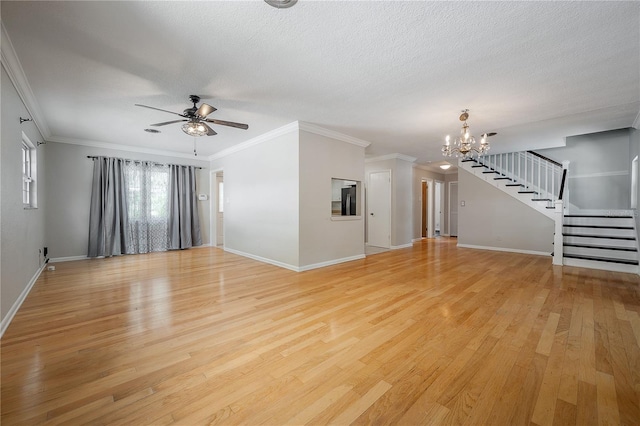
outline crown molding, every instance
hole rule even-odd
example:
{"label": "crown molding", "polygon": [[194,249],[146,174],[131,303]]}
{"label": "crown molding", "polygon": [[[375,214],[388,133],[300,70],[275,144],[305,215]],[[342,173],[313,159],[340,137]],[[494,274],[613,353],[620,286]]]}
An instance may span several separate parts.
{"label": "crown molding", "polygon": [[96,141],[73,139],[75,138],[57,137],[49,137],[46,142],[52,142],[76,145],[80,145],[90,147],[117,150],[129,152],[143,153],[168,157],[183,158],[193,160],[207,161],[206,156],[201,159],[195,158],[193,154],[189,154],[166,150],[161,150],[150,148],[146,148],[135,146],[116,144]]}
{"label": "crown molding", "polygon": [[640,111],[639,111],[635,119],[632,124],[632,127],[635,129],[639,129],[640,123]]}
{"label": "crown molding", "polygon": [[302,122],[298,122],[300,130],[327,137],[349,143],[358,146],[365,148],[372,144],[364,140],[360,139],[318,126],[310,123]]}
{"label": "crown molding", "polygon": [[249,148],[259,144],[273,139],[279,136],[293,132],[298,131],[299,128],[297,120],[284,126],[280,127],[236,145],[218,152],[208,157],[208,160],[212,161],[218,159],[225,157],[232,154]]}
{"label": "crown molding", "polygon": [[365,161],[366,163],[396,159],[406,161],[411,163],[416,162],[417,158],[398,153],[391,153],[393,154],[389,154],[370,158],[366,158]]}
{"label": "crown molding", "polygon": [[0,20],[1,33],[0,52],[1,60],[3,67],[6,71],[24,105],[39,131],[45,140],[51,136],[50,130],[45,121],[25,74],[20,62],[14,49],[3,22]]}

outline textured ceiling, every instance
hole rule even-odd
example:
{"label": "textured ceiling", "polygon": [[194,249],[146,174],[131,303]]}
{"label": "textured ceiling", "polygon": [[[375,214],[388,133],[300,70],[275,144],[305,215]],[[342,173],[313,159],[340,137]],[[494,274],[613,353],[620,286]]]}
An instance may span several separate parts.
{"label": "textured ceiling", "polygon": [[419,164],[442,160],[440,149],[444,135],[459,131],[459,109],[469,108],[471,132],[498,131],[491,140],[494,153],[562,145],[566,136],[632,126],[640,110],[640,2],[506,2],[300,1],[290,9],[275,9],[260,1],[166,2],[81,2],[1,2],[1,18],[33,94],[32,111],[47,139],[54,141],[91,141],[190,154],[194,141],[175,125],[162,127],[159,135],[142,132],[149,124],[179,118],[163,112],[134,107],[139,103],[179,112],[188,107],[188,94],[199,94],[203,100],[219,109],[209,117],[248,123],[249,131],[214,125],[218,136],[198,138],[199,155],[210,155],[299,119],[370,142],[367,156],[400,153],[418,158]]}

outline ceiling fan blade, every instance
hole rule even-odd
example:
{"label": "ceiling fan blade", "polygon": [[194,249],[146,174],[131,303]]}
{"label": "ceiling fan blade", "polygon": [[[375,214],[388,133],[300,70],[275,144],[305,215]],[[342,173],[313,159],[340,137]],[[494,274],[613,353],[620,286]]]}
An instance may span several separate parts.
{"label": "ceiling fan blade", "polygon": [[249,125],[240,123],[233,122],[214,119],[206,119],[205,121],[216,124],[228,126],[247,130]]}
{"label": "ceiling fan blade", "polygon": [[175,123],[184,122],[188,121],[187,119],[184,119],[180,120],[176,120],[164,122],[152,124],[149,126],[162,126]]}
{"label": "ceiling fan blade", "polygon": [[139,104],[133,104],[136,106],[143,107],[156,110],[173,114],[178,115],[182,117],[186,117],[185,115],[178,113],[162,109],[145,105]]}
{"label": "ceiling fan blade", "polygon": [[212,136],[217,134],[211,127],[206,124],[201,122],[202,125],[206,128],[207,132],[207,136]]}
{"label": "ceiling fan blade", "polygon": [[201,103],[203,104],[197,109],[196,114],[203,118],[210,114],[211,113],[217,110],[216,108],[205,103]]}

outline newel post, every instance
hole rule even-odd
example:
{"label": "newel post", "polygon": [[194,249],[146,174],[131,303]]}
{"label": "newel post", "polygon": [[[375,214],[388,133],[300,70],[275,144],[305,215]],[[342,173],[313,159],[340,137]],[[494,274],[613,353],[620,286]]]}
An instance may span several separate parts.
{"label": "newel post", "polygon": [[554,247],[553,264],[556,265],[563,265],[563,218],[564,214],[563,209],[563,201],[558,199],[555,203],[555,213],[554,217],[555,221]]}

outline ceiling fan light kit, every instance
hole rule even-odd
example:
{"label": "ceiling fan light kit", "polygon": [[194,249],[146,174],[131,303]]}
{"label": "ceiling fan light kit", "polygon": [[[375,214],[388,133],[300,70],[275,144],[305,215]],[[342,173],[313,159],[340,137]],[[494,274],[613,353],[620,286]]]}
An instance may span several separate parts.
{"label": "ceiling fan light kit", "polygon": [[[197,103],[200,102],[200,97],[196,95],[190,95],[189,99],[193,103],[193,107],[185,109],[182,114],[158,108],[140,104],[134,104],[137,106],[156,110],[180,116],[182,119],[152,124],[150,126],[162,126],[177,123],[184,123],[181,127],[184,133],[190,136],[198,137],[201,136],[212,136],[218,134],[206,123],[210,123],[243,129],[248,129],[248,125],[240,123],[226,121],[206,118],[207,116],[216,110],[216,108],[203,102],[198,108]],[[146,132],[152,129],[145,129]]]}
{"label": "ceiling fan light kit", "polygon": [[297,0],[264,0],[266,3],[275,8],[282,9],[291,7],[297,3]]}
{"label": "ceiling fan light kit", "polygon": [[459,136],[451,143],[449,134],[445,137],[445,144],[442,148],[443,155],[449,157],[453,156],[465,159],[471,158],[474,154],[474,153],[480,156],[486,153],[490,148],[489,142],[487,140],[488,134],[486,133],[482,135],[479,146],[475,146],[476,142],[475,137],[470,134],[469,127],[467,120],[469,116],[469,110],[465,108],[459,118],[463,123]]}

